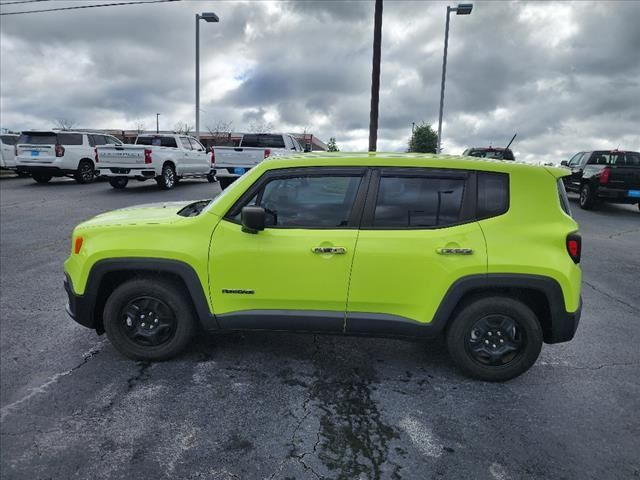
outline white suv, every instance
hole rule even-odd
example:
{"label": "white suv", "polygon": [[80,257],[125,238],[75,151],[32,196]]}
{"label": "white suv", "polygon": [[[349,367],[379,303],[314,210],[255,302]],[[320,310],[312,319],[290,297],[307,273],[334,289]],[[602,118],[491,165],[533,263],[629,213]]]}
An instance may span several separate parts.
{"label": "white suv", "polygon": [[15,170],[15,146],[18,138],[18,134],[0,134],[0,169],[6,169]]}
{"label": "white suv", "polygon": [[48,183],[52,177],[71,176],[80,184],[91,183],[95,178],[95,147],[99,145],[122,145],[120,141],[112,136],[98,133],[67,131],[29,131],[21,133],[16,146],[16,168],[19,173],[30,174],[37,183]]}

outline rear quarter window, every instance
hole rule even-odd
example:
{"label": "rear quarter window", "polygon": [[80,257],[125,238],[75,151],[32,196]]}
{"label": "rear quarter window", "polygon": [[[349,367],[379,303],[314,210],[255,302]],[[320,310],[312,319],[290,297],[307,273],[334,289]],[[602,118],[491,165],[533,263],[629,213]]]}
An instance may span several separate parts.
{"label": "rear quarter window", "polygon": [[503,214],[508,210],[509,202],[509,179],[508,174],[500,173],[478,172],[477,177],[477,200],[476,215],[478,219],[491,217]]}
{"label": "rear quarter window", "polygon": [[83,134],[69,133],[58,133],[58,143],[64,146],[70,146],[83,145]]}

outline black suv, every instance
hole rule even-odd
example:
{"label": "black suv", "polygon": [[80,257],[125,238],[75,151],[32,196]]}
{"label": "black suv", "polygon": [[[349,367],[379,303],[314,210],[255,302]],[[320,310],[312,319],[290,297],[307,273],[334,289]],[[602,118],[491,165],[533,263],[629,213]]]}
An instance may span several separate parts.
{"label": "black suv", "polygon": [[580,194],[579,205],[584,209],[593,209],[601,200],[613,203],[636,204],[640,207],[640,153],[616,150],[600,150],[596,151],[579,152],[568,161],[560,163],[571,170],[571,175],[563,178],[566,190],[575,192]]}
{"label": "black suv", "polygon": [[472,147],[465,150],[462,155],[465,156],[470,156],[484,158],[490,158],[504,160],[515,160],[515,157],[513,153],[509,148],[491,147]]}

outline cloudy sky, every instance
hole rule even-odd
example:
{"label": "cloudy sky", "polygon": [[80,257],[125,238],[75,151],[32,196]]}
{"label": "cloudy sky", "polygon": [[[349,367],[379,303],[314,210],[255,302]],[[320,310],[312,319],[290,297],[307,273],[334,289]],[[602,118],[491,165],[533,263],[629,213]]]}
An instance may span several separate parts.
{"label": "cloudy sky", "polygon": [[[151,5],[126,6],[23,15],[0,15],[0,127],[15,129],[52,127],[56,119],[65,118],[87,128],[155,128],[155,112],[161,112],[161,128],[173,128],[179,121],[194,124],[194,17],[196,12],[213,11],[221,17],[218,24],[201,23],[201,128],[231,121],[233,131],[245,131],[252,126],[269,123],[275,131],[310,131],[326,141],[333,136],[342,150],[366,151],[368,140],[373,19],[373,1],[232,2],[203,0]],[[444,153],[461,153],[466,146],[504,145],[515,132],[519,133],[513,148],[519,159],[559,161],[582,149],[603,148],[640,149],[640,2],[475,2],[471,16],[452,16],[451,21],[443,137]],[[379,150],[400,151],[405,150],[412,122],[437,124],[446,3],[385,0],[384,5],[382,49]],[[13,0],[0,0],[0,13],[93,3],[89,0],[49,1],[4,5]]]}

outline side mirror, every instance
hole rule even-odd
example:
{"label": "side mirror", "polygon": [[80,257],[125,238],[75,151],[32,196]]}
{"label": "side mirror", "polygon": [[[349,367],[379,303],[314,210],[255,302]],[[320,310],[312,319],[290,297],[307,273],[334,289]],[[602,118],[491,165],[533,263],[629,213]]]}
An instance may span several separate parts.
{"label": "side mirror", "polygon": [[246,233],[256,234],[260,231],[264,230],[266,214],[264,207],[254,206],[245,206],[241,212],[241,217],[242,231]]}
{"label": "side mirror", "polygon": [[569,164],[569,162],[565,160],[561,161],[560,165],[563,166],[567,167]]}

